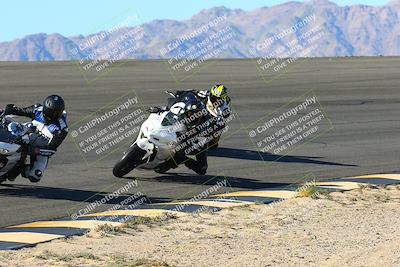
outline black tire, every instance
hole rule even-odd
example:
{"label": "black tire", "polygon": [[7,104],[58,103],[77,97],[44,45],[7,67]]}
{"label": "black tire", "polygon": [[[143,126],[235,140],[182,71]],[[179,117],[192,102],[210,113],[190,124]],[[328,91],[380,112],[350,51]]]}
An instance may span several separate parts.
{"label": "black tire", "polygon": [[134,145],[129,148],[129,149],[120,160],[116,164],[113,169],[113,174],[115,177],[122,178],[140,164],[144,162],[141,160],[146,153],[147,152],[143,150],[135,144]]}
{"label": "black tire", "polygon": [[8,180],[10,181],[14,181],[21,173],[22,170],[20,166],[18,165],[17,165],[6,174],[0,177],[0,183]]}

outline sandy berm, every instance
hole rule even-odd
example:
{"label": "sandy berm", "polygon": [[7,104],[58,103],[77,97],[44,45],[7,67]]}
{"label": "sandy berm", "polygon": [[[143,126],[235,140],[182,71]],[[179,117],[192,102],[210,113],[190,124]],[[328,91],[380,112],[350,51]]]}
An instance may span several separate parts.
{"label": "sandy berm", "polygon": [[176,218],[172,217],[160,219],[144,219],[127,225],[123,228],[101,227],[84,236],[62,239],[21,250],[0,252],[0,266],[400,266],[400,186],[375,187],[365,186],[355,190],[342,193],[318,194],[315,198],[305,197],[287,200],[271,205],[253,205],[229,209],[216,213],[204,213]]}

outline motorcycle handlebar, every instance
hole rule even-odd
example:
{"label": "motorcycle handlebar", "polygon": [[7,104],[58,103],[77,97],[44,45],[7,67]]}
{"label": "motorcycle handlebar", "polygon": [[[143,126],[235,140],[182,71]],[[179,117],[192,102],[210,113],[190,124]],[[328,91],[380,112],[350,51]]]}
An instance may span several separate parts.
{"label": "motorcycle handlebar", "polygon": [[172,97],[176,98],[176,95],[172,92],[167,90],[163,91],[167,94],[171,95]]}
{"label": "motorcycle handlebar", "polygon": [[0,109],[0,120],[1,120],[5,117],[6,113],[4,109]]}
{"label": "motorcycle handlebar", "polygon": [[15,104],[7,104],[5,108],[1,110],[0,111],[1,115],[0,116],[1,121],[6,115],[8,115],[11,110],[13,109],[14,105]]}
{"label": "motorcycle handlebar", "polygon": [[27,126],[25,125],[21,125],[24,127],[24,131],[22,132],[21,136],[18,137],[14,142],[22,145],[23,142],[22,141],[24,137],[25,136],[30,134],[34,134],[35,133],[40,134],[40,132],[37,128],[36,126],[32,125]]}

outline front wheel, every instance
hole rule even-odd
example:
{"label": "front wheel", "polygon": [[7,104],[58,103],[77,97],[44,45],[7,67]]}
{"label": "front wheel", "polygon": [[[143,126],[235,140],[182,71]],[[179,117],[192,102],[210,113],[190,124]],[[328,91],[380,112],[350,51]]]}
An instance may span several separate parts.
{"label": "front wheel", "polygon": [[113,175],[116,177],[121,178],[133,170],[134,168],[143,163],[142,159],[146,153],[147,152],[143,150],[135,144],[129,148],[129,149],[114,167],[113,170]]}
{"label": "front wheel", "polygon": [[20,175],[23,170],[20,165],[15,165],[8,173],[2,176],[0,176],[0,183],[4,182],[8,180],[9,181],[13,181]]}

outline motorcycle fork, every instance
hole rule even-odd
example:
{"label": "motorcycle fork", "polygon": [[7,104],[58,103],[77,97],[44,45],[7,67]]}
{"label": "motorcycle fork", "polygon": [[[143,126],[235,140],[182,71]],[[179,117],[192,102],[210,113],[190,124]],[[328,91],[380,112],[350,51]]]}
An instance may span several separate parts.
{"label": "motorcycle fork", "polygon": [[29,166],[31,168],[35,162],[36,160],[36,155],[32,149],[28,149],[30,150],[24,151],[22,153],[22,162],[24,167],[28,167]]}

